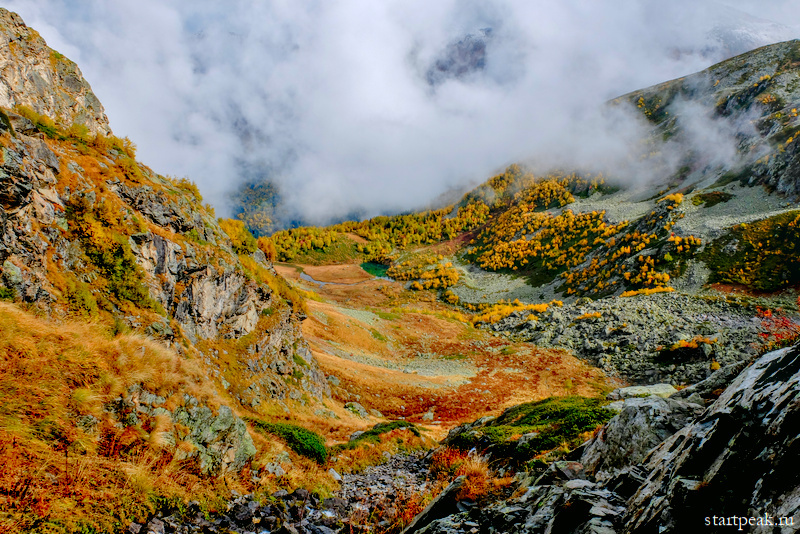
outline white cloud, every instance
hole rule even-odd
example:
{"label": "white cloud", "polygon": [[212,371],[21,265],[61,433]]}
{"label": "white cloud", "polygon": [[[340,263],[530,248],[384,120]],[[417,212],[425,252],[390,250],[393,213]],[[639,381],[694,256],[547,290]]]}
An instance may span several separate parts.
{"label": "white cloud", "polygon": [[[600,3],[575,0],[532,2],[517,1],[447,0],[433,3],[420,0],[318,2],[313,0],[242,2],[128,0],[72,2],[66,0],[6,1],[55,48],[76,60],[104,104],[116,134],[129,136],[138,144],[140,158],[159,172],[192,177],[210,201],[224,211],[226,194],[244,180],[268,176],[283,186],[285,200],[309,220],[319,222],[360,209],[370,214],[416,208],[455,185],[474,183],[514,160],[531,159],[547,164],[584,165],[625,159],[636,129],[631,121],[611,126],[602,116],[602,103],[616,95],[704,68],[725,53],[713,39],[715,23],[739,25],[742,15],[710,2],[627,0]],[[448,77],[432,88],[425,74],[453,43],[491,27],[484,67],[461,77]],[[800,21],[797,2],[775,1],[767,12],[757,1],[733,0],[736,8],[758,15]],[[777,40],[792,30],[752,21],[756,40]]]}

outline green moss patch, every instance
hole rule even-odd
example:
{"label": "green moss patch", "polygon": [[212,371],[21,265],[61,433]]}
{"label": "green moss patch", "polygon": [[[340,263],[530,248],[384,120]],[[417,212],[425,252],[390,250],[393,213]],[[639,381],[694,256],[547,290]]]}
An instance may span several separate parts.
{"label": "green moss patch", "polygon": [[732,199],[735,195],[721,191],[714,191],[712,192],[696,194],[692,199],[692,203],[695,205],[705,205],[706,209],[721,203],[727,202]]}
{"label": "green moss patch", "polygon": [[15,291],[10,288],[0,286],[0,301],[8,301],[10,302],[14,300],[15,296]]}
{"label": "green moss patch", "polygon": [[[450,445],[463,449],[475,448],[482,451],[491,451],[493,458],[500,458],[519,463],[526,461],[541,453],[563,446],[571,448],[579,444],[583,433],[593,430],[606,422],[613,416],[613,412],[605,408],[606,400],[576,396],[569,397],[551,397],[540,401],[522,404],[505,410],[498,418],[479,428],[460,433],[450,440]],[[529,435],[520,442],[520,436]]]}
{"label": "green moss patch", "polygon": [[321,465],[326,463],[328,459],[328,450],[322,437],[314,432],[299,426],[286,423],[267,422],[262,420],[251,418],[244,419],[253,425],[253,427],[263,433],[271,434],[279,437],[285,441],[287,446],[296,453],[311,459]]}
{"label": "green moss patch", "polygon": [[373,328],[369,330],[372,336],[372,337],[382,342],[387,342],[387,338],[384,335],[374,328]]}
{"label": "green moss patch", "polygon": [[351,441],[336,445],[332,448],[337,451],[353,449],[366,443],[372,443],[376,444],[380,443],[380,436],[393,430],[400,429],[407,429],[417,437],[421,436],[419,429],[414,424],[404,421],[390,421],[376,424],[373,428],[361,434]]}

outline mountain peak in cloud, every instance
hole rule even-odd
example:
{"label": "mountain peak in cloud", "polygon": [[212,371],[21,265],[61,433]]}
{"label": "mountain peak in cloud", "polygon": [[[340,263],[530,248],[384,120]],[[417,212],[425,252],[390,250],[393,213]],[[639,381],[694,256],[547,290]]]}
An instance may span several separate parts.
{"label": "mountain peak in cloud", "polygon": [[793,29],[775,21],[757,17],[729,5],[715,2],[693,4],[688,9],[684,6],[664,6],[659,3],[658,7],[650,6],[651,14],[658,13],[677,27],[682,28],[677,32],[684,32],[690,27],[689,33],[695,33],[694,40],[689,36],[680,40],[672,45],[672,55],[676,58],[690,56],[698,56],[712,62],[718,62],[760,47],[798,37]]}
{"label": "mountain peak in cloud", "polygon": [[769,44],[788,40],[798,37],[788,26],[777,22],[756,17],[737,9],[721,4],[711,4],[716,12],[716,20],[707,35],[712,42],[716,42],[722,55],[732,57]]}
{"label": "mountain peak in cloud", "polygon": [[450,79],[463,79],[471,74],[485,70],[487,59],[487,49],[493,36],[491,28],[485,28],[476,33],[471,33],[455,42],[450,42],[427,70],[425,74],[425,79],[430,86],[434,87]]}

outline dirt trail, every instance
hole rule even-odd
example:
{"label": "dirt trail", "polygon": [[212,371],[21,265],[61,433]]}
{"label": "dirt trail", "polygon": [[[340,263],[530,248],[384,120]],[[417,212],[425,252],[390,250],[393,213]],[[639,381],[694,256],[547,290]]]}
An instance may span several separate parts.
{"label": "dirt trail", "polygon": [[[446,316],[456,310],[434,300],[432,293],[406,291],[402,283],[372,278],[356,264],[328,266],[279,265],[275,269],[294,284],[319,296],[319,300],[308,299],[309,317],[303,323],[303,331],[324,372],[337,377],[339,385],[334,387],[334,396],[342,402],[356,401],[391,418],[401,417],[445,430],[461,422],[499,411],[508,406],[549,396],[574,394],[591,395],[610,386],[605,375],[562,350],[541,349],[527,343],[514,343]],[[330,283],[322,286],[299,278],[303,271],[317,280]],[[355,282],[361,282],[355,285],[334,285]]]}

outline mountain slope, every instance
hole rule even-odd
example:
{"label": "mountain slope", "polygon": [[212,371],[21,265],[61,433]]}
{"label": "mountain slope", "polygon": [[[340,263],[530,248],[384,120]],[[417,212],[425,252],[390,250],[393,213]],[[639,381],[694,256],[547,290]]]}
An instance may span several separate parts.
{"label": "mountain slope", "polygon": [[[686,387],[693,402],[676,400],[683,423],[696,409],[693,403],[712,399],[752,355],[797,337],[794,318],[760,308],[795,302],[798,270],[797,151],[798,43],[773,45],[689,77],[621,97],[614,105],[630,105],[652,123],[651,148],[681,155],[679,172],[670,167],[637,189],[622,188],[609,177],[554,172],[540,176],[514,165],[445,210],[280,232],[257,242],[240,221],[217,219],[192,182],[159,175],[136,160],[133,142],[112,136],[100,107],[75,65],[51,50],[13,14],[1,11],[0,30],[8,45],[0,48],[7,98],[0,112],[0,298],[0,364],[0,461],[11,468],[0,475],[0,531],[116,532],[155,513],[191,512],[193,524],[212,530],[232,526],[227,516],[210,524],[205,514],[227,509],[232,492],[249,493],[247,524],[256,529],[251,502],[270,499],[270,531],[302,523],[306,508],[337,487],[326,441],[341,440],[382,416],[353,401],[386,407],[390,415],[455,424],[477,411],[561,393],[595,395],[606,386],[604,374],[558,351],[540,350],[528,342],[565,348],[626,380],[684,385],[712,376],[705,386]],[[526,408],[513,408],[495,424],[485,418],[467,429],[511,441],[505,448],[536,453],[530,468],[557,457],[611,416],[601,398],[536,402],[536,417]],[[353,267],[339,270],[371,284],[306,293],[289,284],[271,264],[275,258],[313,263],[373,261],[366,269],[396,279],[384,285]],[[401,419],[334,449],[337,470],[344,471],[427,442],[416,428]],[[680,502],[682,486],[652,482],[638,497],[666,493],[671,503],[631,518],[648,527]],[[481,498],[491,495],[488,464],[465,454],[451,456],[471,469],[468,479],[482,481]],[[736,144],[724,157],[696,148],[699,133],[711,131]],[[351,499],[349,510],[315,515],[328,528],[348,513],[383,517]],[[757,394],[767,401],[778,373],[769,359],[753,368],[768,375]],[[316,352],[326,359],[322,367],[301,333],[300,322],[312,312]],[[661,449],[664,462],[648,467],[659,476],[680,460]],[[503,507],[488,511],[513,527],[520,519]],[[740,398],[736,388],[716,405],[722,414]],[[607,491],[607,509],[623,514],[619,496]],[[380,528],[400,529],[402,500],[390,504],[399,520]],[[412,368],[420,363],[435,376],[416,380]],[[746,295],[735,299],[715,291],[734,287]],[[502,333],[512,340],[493,339],[473,326]],[[376,355],[395,365],[368,366]],[[619,483],[634,486],[638,471]],[[244,513],[239,499],[228,515]],[[303,297],[331,301],[308,306]]]}
{"label": "mountain slope", "polygon": [[800,41],[790,41],[760,48],[715,65],[699,73],[628,94],[617,99],[616,104],[625,102],[635,105],[653,126],[653,135],[665,139],[667,143],[656,148],[664,151],[672,143],[677,145],[685,163],[674,178],[686,185],[710,186],[724,175],[723,181],[737,181],[751,185],[764,184],[796,201],[800,191],[797,154],[796,133],[800,131],[798,71],[800,67]]}
{"label": "mountain slope", "polygon": [[336,481],[290,437],[311,435],[323,451],[325,439],[285,421],[306,425],[339,439],[368,424],[330,401],[330,386],[301,333],[300,322],[306,315],[304,300],[275,270],[241,222],[217,219],[192,182],[161,176],[137,161],[133,142],[112,135],[101,106],[74,64],[53,50],[15,15],[0,10],[0,87],[0,277],[0,379],[0,458],[10,467],[0,479],[0,531],[115,532],[161,508],[177,507],[196,499],[205,511],[219,508],[233,489],[243,492],[307,486],[328,494]]}

